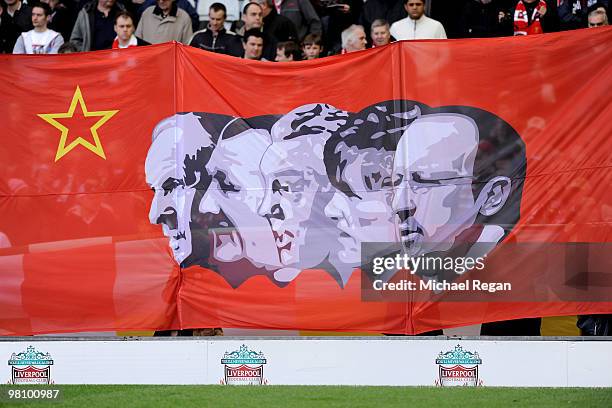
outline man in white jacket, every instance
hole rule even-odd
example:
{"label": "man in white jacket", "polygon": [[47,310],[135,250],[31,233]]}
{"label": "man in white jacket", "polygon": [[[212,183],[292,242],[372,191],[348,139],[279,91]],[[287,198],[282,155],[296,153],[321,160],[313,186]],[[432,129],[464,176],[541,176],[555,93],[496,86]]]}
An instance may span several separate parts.
{"label": "man in white jacket", "polygon": [[396,22],[391,25],[390,31],[391,35],[397,40],[433,39],[447,39],[445,30],[440,22],[430,18],[425,15],[425,0],[404,0],[404,6],[409,16]]}
{"label": "man in white jacket", "polygon": [[56,54],[64,41],[60,33],[47,28],[48,21],[51,10],[48,4],[44,3],[39,3],[32,6],[32,22],[34,29],[23,33],[19,36],[13,50],[13,54]]}

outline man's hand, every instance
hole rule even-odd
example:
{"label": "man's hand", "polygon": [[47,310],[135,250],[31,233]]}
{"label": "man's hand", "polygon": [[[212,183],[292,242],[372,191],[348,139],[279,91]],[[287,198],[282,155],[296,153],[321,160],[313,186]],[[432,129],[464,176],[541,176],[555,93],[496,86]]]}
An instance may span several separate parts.
{"label": "man's hand", "polygon": [[342,7],[339,9],[344,13],[349,13],[350,11],[350,5],[346,4],[341,4]]}
{"label": "man's hand", "polygon": [[541,15],[539,16],[543,16],[545,15],[547,10],[546,6],[541,6],[538,11],[538,13]]}

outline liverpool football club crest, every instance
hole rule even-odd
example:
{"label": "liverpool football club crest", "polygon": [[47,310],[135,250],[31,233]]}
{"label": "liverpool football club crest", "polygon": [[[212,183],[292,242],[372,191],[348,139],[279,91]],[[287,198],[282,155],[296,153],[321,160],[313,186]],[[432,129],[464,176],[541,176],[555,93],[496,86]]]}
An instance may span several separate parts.
{"label": "liverpool football club crest", "polygon": [[258,385],[267,384],[263,374],[264,365],[268,362],[262,352],[256,352],[248,349],[247,345],[242,345],[238,350],[230,352],[226,352],[220,362],[224,365],[224,378],[221,383],[229,385]]}
{"label": "liverpool football club crest", "polygon": [[443,386],[477,386],[482,385],[482,380],[479,379],[478,366],[483,363],[477,352],[464,351],[461,345],[457,345],[453,350],[446,352],[440,352],[435,361],[439,368],[439,377],[436,381],[436,385]]}
{"label": "liverpool football club crest", "polygon": [[50,367],[53,363],[50,353],[43,353],[38,351],[32,346],[28,346],[25,352],[13,353],[8,363],[12,367],[11,374],[10,384],[49,384],[53,383],[51,380]]}

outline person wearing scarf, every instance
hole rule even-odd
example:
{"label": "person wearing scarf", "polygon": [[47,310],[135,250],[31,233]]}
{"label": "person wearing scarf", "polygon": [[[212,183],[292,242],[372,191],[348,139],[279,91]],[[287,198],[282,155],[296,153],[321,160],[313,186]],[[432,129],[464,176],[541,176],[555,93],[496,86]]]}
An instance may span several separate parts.
{"label": "person wearing scarf", "polygon": [[116,14],[114,28],[117,35],[112,44],[112,49],[126,48],[144,45],[150,45],[149,43],[135,36],[134,33],[135,29],[132,16],[128,11],[123,11]]}
{"label": "person wearing scarf", "polygon": [[527,35],[540,34],[544,33],[540,20],[547,12],[547,6],[545,0],[519,0],[516,6],[514,14],[514,35]]}

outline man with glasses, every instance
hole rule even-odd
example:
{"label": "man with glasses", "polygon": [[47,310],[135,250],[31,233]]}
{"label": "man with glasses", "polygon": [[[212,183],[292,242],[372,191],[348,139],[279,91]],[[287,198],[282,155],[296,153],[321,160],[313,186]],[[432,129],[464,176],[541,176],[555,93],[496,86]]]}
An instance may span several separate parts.
{"label": "man with glasses", "polygon": [[478,250],[490,250],[507,235],[519,218],[523,179],[526,171],[525,146],[517,132],[507,123],[493,114],[476,108],[464,107],[445,107],[430,110],[414,121],[402,136],[398,144],[393,165],[393,182],[395,190],[392,207],[397,217],[400,242],[407,253],[414,256],[435,252],[446,252],[461,244],[487,243]]}

